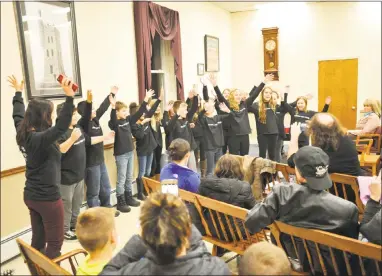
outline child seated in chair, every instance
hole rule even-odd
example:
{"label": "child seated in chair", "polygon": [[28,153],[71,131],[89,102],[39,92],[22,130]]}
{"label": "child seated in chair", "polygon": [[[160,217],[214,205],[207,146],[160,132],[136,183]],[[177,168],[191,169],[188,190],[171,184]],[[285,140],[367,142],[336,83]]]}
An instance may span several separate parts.
{"label": "child seated in chair", "polygon": [[106,264],[111,260],[113,252],[117,243],[117,237],[116,233],[113,209],[102,207],[94,207],[85,211],[78,217],[76,229],[76,233],[79,241],[82,246],[89,254],[77,270],[77,275],[98,275],[103,269]]}

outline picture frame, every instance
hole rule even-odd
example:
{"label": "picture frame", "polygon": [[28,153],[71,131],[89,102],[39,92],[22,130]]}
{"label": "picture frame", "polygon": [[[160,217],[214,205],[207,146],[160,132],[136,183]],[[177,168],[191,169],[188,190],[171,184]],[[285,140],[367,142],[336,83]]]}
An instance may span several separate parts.
{"label": "picture frame", "polygon": [[44,2],[20,2],[16,1],[14,5],[16,12],[16,18],[24,77],[28,99],[30,100],[36,97],[41,98],[64,98],[65,94],[57,80],[58,76],[62,74],[72,79],[79,87],[75,94],[75,97],[82,97],[77,37],[74,6],[74,2],[66,1]]}
{"label": "picture frame", "polygon": [[207,35],[206,34],[204,38],[205,56],[205,71],[208,72],[219,72],[220,68],[219,49],[219,38],[213,36]]}
{"label": "picture frame", "polygon": [[203,76],[205,74],[205,70],[204,65],[203,63],[198,63],[197,66],[197,75],[199,76]]}

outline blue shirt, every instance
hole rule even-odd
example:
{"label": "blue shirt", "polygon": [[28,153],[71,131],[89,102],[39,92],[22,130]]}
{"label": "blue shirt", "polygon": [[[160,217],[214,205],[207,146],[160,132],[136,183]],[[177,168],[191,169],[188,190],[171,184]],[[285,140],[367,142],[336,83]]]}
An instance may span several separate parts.
{"label": "blue shirt", "polygon": [[200,183],[200,177],[197,173],[186,167],[181,166],[174,163],[170,163],[168,164],[162,168],[160,175],[160,181],[170,179],[177,179],[178,181],[178,188],[181,189],[185,190],[190,192],[197,193]]}

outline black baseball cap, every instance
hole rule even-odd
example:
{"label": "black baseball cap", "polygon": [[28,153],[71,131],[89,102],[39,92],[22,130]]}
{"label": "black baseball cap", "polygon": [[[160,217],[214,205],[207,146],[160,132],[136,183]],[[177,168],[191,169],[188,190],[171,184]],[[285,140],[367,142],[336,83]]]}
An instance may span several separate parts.
{"label": "black baseball cap", "polygon": [[321,148],[310,146],[305,146],[298,150],[294,156],[294,160],[296,167],[299,171],[302,176],[306,179],[306,185],[312,189],[321,191],[322,190],[326,190],[332,186],[332,182],[329,175],[328,171],[329,161],[329,157]]}

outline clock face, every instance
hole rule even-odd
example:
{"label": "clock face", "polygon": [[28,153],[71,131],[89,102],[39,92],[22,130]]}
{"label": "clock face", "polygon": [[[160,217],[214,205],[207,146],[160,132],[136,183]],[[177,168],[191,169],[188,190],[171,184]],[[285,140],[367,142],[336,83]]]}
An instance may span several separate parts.
{"label": "clock face", "polygon": [[272,40],[268,40],[265,45],[266,50],[271,51],[275,49],[276,47],[276,43],[275,41],[271,39]]}

